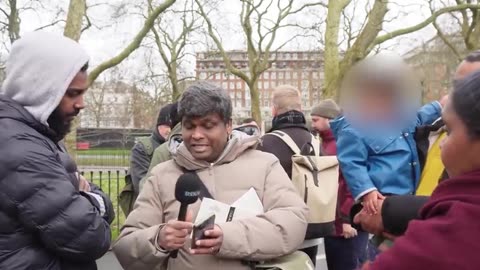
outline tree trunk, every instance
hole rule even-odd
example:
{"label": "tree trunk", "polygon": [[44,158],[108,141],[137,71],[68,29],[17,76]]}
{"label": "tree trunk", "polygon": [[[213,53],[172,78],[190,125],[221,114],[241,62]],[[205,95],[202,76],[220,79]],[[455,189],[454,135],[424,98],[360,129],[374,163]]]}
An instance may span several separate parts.
{"label": "tree trunk", "polygon": [[259,94],[257,80],[253,80],[255,81],[246,82],[250,90],[251,102],[251,115],[253,119],[257,122],[260,127],[262,123],[262,118]]}
{"label": "tree trunk", "polygon": [[20,20],[18,11],[17,6],[17,1],[15,0],[9,0],[10,12],[9,16],[8,17],[8,31],[10,42],[12,43],[20,37]]}
{"label": "tree trunk", "polygon": [[177,64],[176,62],[172,62],[171,65],[171,70],[169,71],[170,75],[169,73],[170,82],[172,87],[172,102],[176,102],[180,97],[181,93],[180,94],[180,89],[178,84],[177,69]]}
{"label": "tree trunk", "polygon": [[83,17],[85,16],[86,8],[86,0],[70,0],[66,23],[64,31],[64,35],[76,41],[79,41],[82,31],[82,27]]}
{"label": "tree trunk", "polygon": [[[86,0],[70,0],[69,8],[65,27],[64,31],[64,35],[76,41],[80,40],[83,18],[85,16],[86,8]],[[66,135],[65,141],[65,145],[69,154],[75,162],[76,160],[77,127],[81,124],[78,116],[72,123],[71,129],[70,133]]]}
{"label": "tree trunk", "polygon": [[322,98],[330,98],[335,97],[339,87],[339,55],[338,39],[340,28],[340,20],[342,12],[346,5],[348,5],[349,1],[329,1],[328,6],[328,10],[326,22],[325,43],[324,70],[325,82],[324,80]]}

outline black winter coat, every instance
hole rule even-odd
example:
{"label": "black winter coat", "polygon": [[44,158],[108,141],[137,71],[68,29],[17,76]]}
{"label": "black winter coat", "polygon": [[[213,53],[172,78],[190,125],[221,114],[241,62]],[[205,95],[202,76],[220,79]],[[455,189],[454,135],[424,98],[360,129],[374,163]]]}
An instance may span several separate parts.
{"label": "black winter coat", "polygon": [[[97,269],[95,261],[106,253],[110,246],[111,237],[109,222],[113,219],[111,203],[107,200],[105,204],[109,215],[101,216],[98,203],[95,198],[86,193],[78,192],[78,184],[72,175],[74,167],[70,167],[68,172],[65,166],[65,158],[54,132],[34,119],[23,107],[6,97],[0,95],[0,265],[0,269],[25,270],[41,269],[54,270]],[[93,193],[102,194],[97,188]]]}

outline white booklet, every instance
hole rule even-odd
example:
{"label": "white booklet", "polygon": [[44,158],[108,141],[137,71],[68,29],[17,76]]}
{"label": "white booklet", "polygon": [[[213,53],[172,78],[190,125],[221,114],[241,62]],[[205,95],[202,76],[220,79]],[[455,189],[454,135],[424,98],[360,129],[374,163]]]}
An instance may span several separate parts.
{"label": "white booklet", "polygon": [[207,198],[203,198],[198,214],[195,221],[195,224],[200,224],[212,215],[215,215],[215,223],[219,224],[239,219],[253,217],[264,213],[263,205],[254,188],[250,188],[247,192],[231,205],[226,204],[212,199]]}

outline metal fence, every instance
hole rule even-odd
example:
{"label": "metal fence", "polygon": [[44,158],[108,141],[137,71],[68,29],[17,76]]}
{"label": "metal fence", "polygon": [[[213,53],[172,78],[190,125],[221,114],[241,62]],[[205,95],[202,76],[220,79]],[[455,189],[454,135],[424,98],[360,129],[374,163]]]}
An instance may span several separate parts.
{"label": "metal fence", "polygon": [[121,227],[124,223],[125,219],[125,215],[121,209],[118,201],[118,197],[125,184],[125,176],[127,172],[127,168],[122,168],[118,168],[106,169],[96,169],[80,168],[80,174],[84,176],[88,180],[101,188],[103,192],[109,196],[111,200],[114,207],[115,213],[115,219],[111,225],[112,235],[112,239],[116,239],[120,232]]}

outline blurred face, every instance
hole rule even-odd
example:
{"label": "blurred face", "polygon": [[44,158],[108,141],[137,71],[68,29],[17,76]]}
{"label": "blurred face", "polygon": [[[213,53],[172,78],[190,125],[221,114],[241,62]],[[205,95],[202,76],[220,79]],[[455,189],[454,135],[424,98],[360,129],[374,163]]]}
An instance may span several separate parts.
{"label": "blurred face", "polygon": [[466,126],[453,109],[450,99],[444,109],[442,117],[446,125],[448,136],[442,141],[440,146],[441,150],[441,157],[449,176],[454,177],[480,168],[480,158],[478,154],[480,150],[480,139],[474,139],[469,136]]}
{"label": "blurred face", "polygon": [[182,136],[185,145],[194,158],[198,160],[206,161],[211,163],[216,161],[223,152],[225,148],[232,130],[232,122],[225,123],[219,115],[215,113],[203,117],[189,118],[184,117],[182,121]]}
{"label": "blurred face", "polygon": [[361,115],[370,119],[385,117],[389,117],[394,111],[395,103],[395,99],[392,94],[391,88],[392,86],[386,83],[372,82],[365,82],[359,84],[357,92],[357,97],[356,101],[358,110]]}
{"label": "blurred face", "polygon": [[62,139],[70,130],[72,122],[79,113],[85,106],[83,97],[88,87],[88,78],[86,72],[79,72],[74,78],[68,87],[65,94],[60,103],[51,115],[48,120],[49,125]]}
{"label": "blurred face", "polygon": [[318,132],[322,132],[330,129],[329,120],[329,119],[322,117],[314,115],[311,116],[312,120],[312,128]]}

